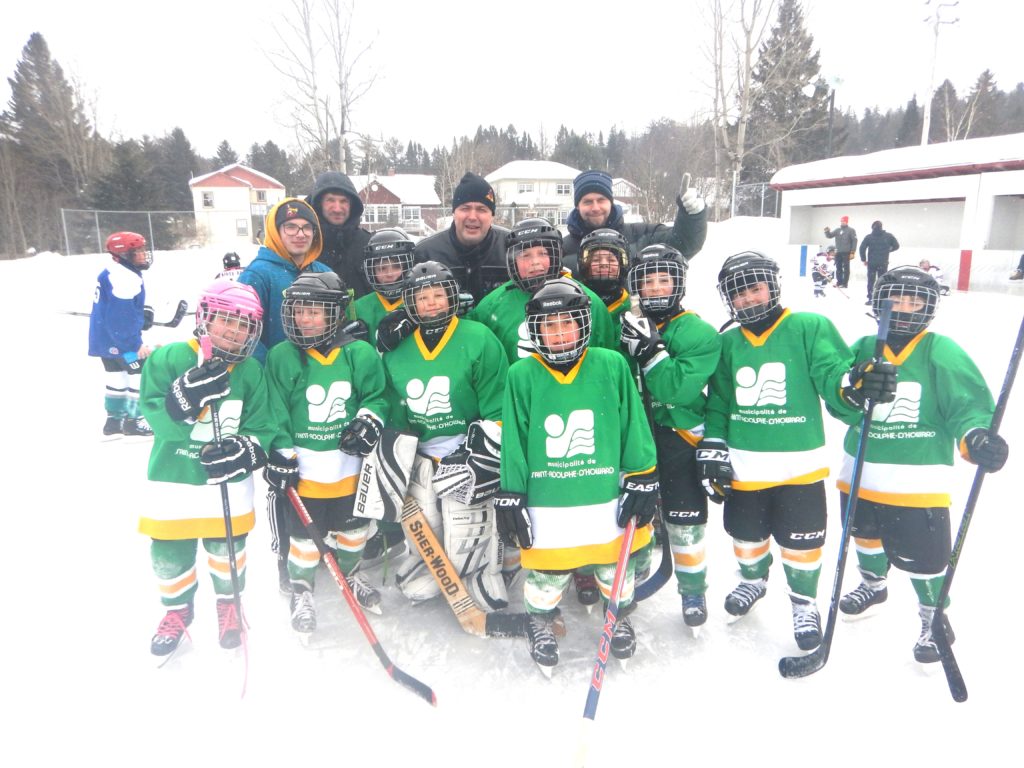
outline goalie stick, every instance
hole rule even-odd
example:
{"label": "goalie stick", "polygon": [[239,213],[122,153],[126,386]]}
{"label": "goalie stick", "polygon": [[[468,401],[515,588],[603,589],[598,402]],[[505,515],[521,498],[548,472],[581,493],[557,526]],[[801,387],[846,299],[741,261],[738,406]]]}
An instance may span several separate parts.
{"label": "goalie stick", "polygon": [[[177,327],[188,312],[188,306],[187,301],[183,299],[178,302],[175,312],[171,319],[165,322],[155,321],[151,325],[166,327]],[[72,311],[66,310],[61,312],[64,314],[82,317],[90,317],[92,313],[90,312]]]}

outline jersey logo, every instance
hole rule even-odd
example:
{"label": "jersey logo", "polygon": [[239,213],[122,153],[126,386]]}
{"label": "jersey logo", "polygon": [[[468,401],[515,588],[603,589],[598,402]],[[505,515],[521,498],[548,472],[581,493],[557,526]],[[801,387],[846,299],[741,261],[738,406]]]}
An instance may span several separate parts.
{"label": "jersey logo", "polygon": [[406,384],[407,405],[409,410],[418,415],[430,416],[452,412],[450,397],[450,379],[446,376],[432,376],[425,385],[422,380],[414,378]]}
{"label": "jersey logo", "polygon": [[557,414],[550,414],[544,421],[544,427],[547,434],[546,443],[547,458],[570,458],[576,455],[591,455],[595,453],[594,416],[592,409],[571,411],[566,422]]}
{"label": "jersey logo", "polygon": [[310,385],[305,392],[308,405],[308,418],[311,423],[327,424],[347,418],[346,401],[352,396],[352,384],[347,381],[335,381],[330,384],[329,390],[325,390],[323,386],[318,384]]}
{"label": "jersey logo", "polygon": [[882,423],[914,423],[919,422],[922,391],[922,386],[920,382],[904,381],[898,382],[894,401],[890,403],[877,403],[874,408],[871,421]]}
{"label": "jersey logo", "polygon": [[519,358],[524,358],[529,357],[537,350],[529,336],[527,328],[527,323],[524,321],[518,328],[517,352]]}
{"label": "jersey logo", "polygon": [[[219,401],[218,412],[222,436],[238,434],[242,410],[244,403],[240,400],[229,399]],[[212,442],[214,438],[212,423],[211,411],[208,406],[203,411],[191,431],[190,436],[193,441],[204,443]]]}
{"label": "jersey logo", "polygon": [[736,384],[735,397],[738,406],[757,407],[769,405],[786,405],[786,374],[785,365],[780,362],[769,362],[761,365],[760,369],[756,371],[751,367],[745,366],[737,370],[735,377]]}

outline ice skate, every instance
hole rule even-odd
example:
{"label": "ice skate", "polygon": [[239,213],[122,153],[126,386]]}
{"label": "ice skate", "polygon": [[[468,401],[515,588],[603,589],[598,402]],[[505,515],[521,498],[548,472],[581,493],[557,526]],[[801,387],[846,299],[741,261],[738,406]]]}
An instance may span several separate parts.
{"label": "ice skate", "polygon": [[316,611],[312,591],[295,589],[292,593],[290,602],[291,616],[291,624],[294,631],[299,634],[301,641],[308,641],[310,635],[316,630],[317,624]]}
{"label": "ice skate", "polygon": [[629,660],[635,655],[637,645],[635,632],[628,618],[622,617],[617,620],[612,633],[610,644],[612,655],[619,660],[623,669],[625,669]]}
{"label": "ice skate", "polygon": [[218,620],[219,642],[222,649],[231,650],[240,646],[242,632],[241,621],[232,598],[218,598],[216,607]]}
{"label": "ice skate", "polygon": [[[932,627],[936,607],[932,606],[919,605],[919,613],[922,624],[920,636],[913,650],[915,660],[924,664],[933,663],[940,660],[939,651],[933,636]],[[942,617],[942,623],[949,645],[954,643],[955,637],[947,616],[943,612]]]}
{"label": "ice skate", "polygon": [[862,570],[862,581],[860,585],[842,597],[839,606],[845,620],[850,621],[866,618],[874,614],[873,607],[885,602],[888,596],[885,579],[879,579]]}
{"label": "ice skate", "polygon": [[277,556],[277,565],[279,584],[279,593],[285,596],[291,596],[292,592],[291,579],[288,571],[287,560],[287,556]]}
{"label": "ice skate", "polygon": [[586,607],[588,614],[592,612],[594,606],[600,599],[600,592],[595,577],[591,574],[584,574],[574,570],[573,577],[578,601],[582,605]]}
{"label": "ice skate", "polygon": [[682,612],[685,625],[690,628],[694,637],[698,637],[700,633],[701,627],[707,620],[707,608],[705,594],[684,594],[681,596],[682,604]]}
{"label": "ice skate", "polygon": [[360,606],[366,610],[378,615],[382,615],[381,596],[378,590],[370,584],[362,575],[354,574],[355,575],[346,576],[346,580]]}
{"label": "ice skate", "polygon": [[726,598],[724,605],[726,612],[737,619],[746,615],[751,609],[766,593],[766,587],[767,577],[761,579],[749,580],[742,580]]}
{"label": "ice skate", "polygon": [[818,647],[822,641],[820,615],[814,599],[798,595],[790,594],[794,632],[794,637],[799,648],[804,651],[810,651]]}
{"label": "ice skate", "polygon": [[136,418],[124,418],[122,426],[123,436],[138,439],[153,438],[153,431],[144,417],[140,417]]}
{"label": "ice skate", "polygon": [[118,440],[123,437],[123,417],[108,416],[103,426],[102,431],[103,436],[102,439],[104,442]]}
{"label": "ice skate", "polygon": [[531,614],[528,619],[526,630],[527,641],[530,654],[540,670],[549,680],[552,676],[553,670],[559,660],[559,653],[555,630],[555,622],[561,622],[561,617],[557,608],[554,612],[543,614]]}
{"label": "ice skate", "polygon": [[360,568],[364,570],[370,569],[401,556],[405,550],[405,542],[404,531],[400,530],[379,530],[368,539],[362,553]]}
{"label": "ice skate", "polygon": [[194,617],[193,604],[189,603],[175,608],[169,608],[160,623],[156,632],[151,639],[151,645],[150,650],[153,655],[161,658],[160,667],[176,652],[183,638],[189,636],[186,628],[190,625]]}

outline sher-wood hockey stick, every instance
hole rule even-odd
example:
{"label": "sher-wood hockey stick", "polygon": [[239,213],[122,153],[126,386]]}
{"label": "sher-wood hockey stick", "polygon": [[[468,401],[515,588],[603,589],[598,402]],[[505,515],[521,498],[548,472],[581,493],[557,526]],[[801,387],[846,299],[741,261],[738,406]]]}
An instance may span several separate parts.
{"label": "sher-wood hockey stick", "polygon": [[[860,433],[844,517],[838,558],[827,621],[821,644],[812,652],[802,656],[781,658],[779,662],[779,673],[787,679],[808,676],[823,668],[828,659],[838,616],[842,585],[853,521],[855,516],[868,438],[868,434],[875,402],[869,398],[860,426]],[[873,359],[877,362],[882,360],[888,335],[892,311],[892,301],[885,300],[880,314]]]}
{"label": "sher-wood hockey stick", "polygon": [[[980,466],[976,471],[955,541],[953,545],[943,584],[937,599],[937,606],[933,619],[932,632],[952,698],[959,703],[966,701],[968,694],[964,680],[946,634],[943,616],[947,599],[977,502],[986,473]],[[998,432],[1021,359],[1024,342],[1024,317],[1021,324],[989,429],[994,433]]]}
{"label": "sher-wood hockey stick", "polygon": [[468,633],[480,637],[525,637],[528,615],[524,613],[487,613],[477,606],[437,538],[418,502],[409,495],[403,504],[401,522],[406,535],[424,562],[463,629]]}
{"label": "sher-wood hockey stick", "polygon": [[319,551],[324,562],[342,593],[356,620],[388,675],[396,682],[413,692],[433,706],[437,705],[436,695],[430,687],[397,667],[386,654],[355,597],[333,554],[326,546],[309,513],[297,492],[294,488],[288,488],[287,496],[296,512]]}

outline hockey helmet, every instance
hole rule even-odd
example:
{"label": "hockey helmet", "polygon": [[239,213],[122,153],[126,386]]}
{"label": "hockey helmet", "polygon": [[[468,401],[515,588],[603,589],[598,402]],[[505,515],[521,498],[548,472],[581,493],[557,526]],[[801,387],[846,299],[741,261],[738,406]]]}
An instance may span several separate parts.
{"label": "hockey helmet", "polygon": [[[427,261],[412,266],[407,273],[403,284],[402,297],[405,310],[415,324],[428,328],[444,326],[456,315],[459,305],[459,286],[448,267],[436,261]],[[447,303],[442,308],[442,302]]]}
{"label": "hockey helmet", "polygon": [[196,335],[209,337],[216,355],[228,362],[240,362],[251,355],[261,335],[263,310],[257,293],[251,286],[221,277],[207,287],[200,296],[196,313]]}
{"label": "hockey helmet", "polygon": [[876,279],[872,297],[872,307],[876,316],[880,315],[885,301],[890,300],[893,304],[890,326],[892,332],[905,335],[915,335],[926,329],[934,317],[939,298],[940,290],[939,284],[932,274],[914,266],[901,266],[891,269]]}
{"label": "hockey helmet", "polygon": [[[755,322],[772,314],[779,305],[780,297],[780,282],[779,267],[775,261],[762,253],[754,251],[744,251],[727,258],[718,276],[718,291],[733,319],[742,325]],[[767,287],[763,302],[751,305],[748,293],[762,283]]]}
{"label": "hockey helmet", "polygon": [[121,231],[110,234],[105,242],[105,248],[116,260],[135,267],[141,270],[148,269],[153,261],[152,252],[148,249],[146,239],[138,233],[127,231]]}
{"label": "hockey helmet", "polygon": [[[543,218],[527,218],[516,224],[506,237],[506,260],[509,276],[522,290],[532,294],[548,280],[556,279],[561,273],[563,253],[562,237],[558,230]],[[530,250],[538,247],[546,249],[547,255],[546,265],[541,272],[541,266],[533,264],[523,264],[521,269],[519,257],[525,254],[524,260],[530,260],[528,257],[540,255]]]}
{"label": "hockey helmet", "polygon": [[233,252],[229,252],[224,255],[223,260],[223,265],[224,269],[237,269],[241,267],[239,254]]}
{"label": "hockey helmet", "polygon": [[301,349],[316,348],[335,339],[350,298],[347,287],[337,273],[329,272],[303,273],[284,291],[281,309],[282,325],[286,338]]}
{"label": "hockey helmet", "polygon": [[571,364],[580,358],[589,343],[591,332],[591,300],[576,281],[566,278],[557,278],[543,284],[526,304],[526,322],[528,336],[539,354],[549,363],[558,365]]}
{"label": "hockey helmet", "polygon": [[[663,244],[655,244],[646,247],[638,254],[629,273],[627,287],[630,294],[637,297],[644,312],[659,321],[678,309],[685,293],[688,264],[680,252],[676,249]],[[671,286],[665,285],[663,279],[655,275],[667,276],[671,281]]]}
{"label": "hockey helmet", "polygon": [[[607,296],[620,291],[625,284],[626,274],[630,267],[630,250],[628,241],[619,231],[609,228],[599,228],[588,234],[581,240],[579,252],[579,262],[580,280],[597,294]],[[611,264],[608,259],[596,255],[603,251],[611,253],[614,260]]]}
{"label": "hockey helmet", "polygon": [[[413,261],[414,243],[406,233],[397,229],[383,229],[374,233],[370,238],[364,250],[363,271],[369,285],[378,293],[391,301],[395,300],[401,295],[403,288],[403,279],[412,265]],[[398,266],[401,271],[395,276],[392,266]],[[386,282],[382,280],[385,268],[389,274]]]}

